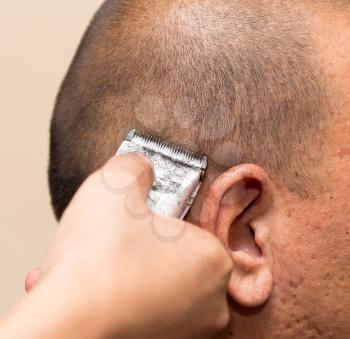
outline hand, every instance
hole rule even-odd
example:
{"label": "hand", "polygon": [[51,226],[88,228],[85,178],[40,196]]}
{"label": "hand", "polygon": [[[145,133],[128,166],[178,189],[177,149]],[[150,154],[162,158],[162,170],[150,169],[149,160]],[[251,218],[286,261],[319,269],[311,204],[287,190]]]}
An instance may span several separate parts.
{"label": "hand", "polygon": [[[131,154],[112,158],[100,171],[89,177],[76,195],[62,218],[58,232],[47,258],[40,270],[40,280],[33,293],[39,295],[41,290],[51,291],[54,296],[52,302],[58,301],[56,318],[63,319],[65,315],[79,325],[78,329],[70,328],[65,338],[130,338],[174,339],[211,338],[228,324],[229,314],[226,296],[226,290],[232,266],[230,258],[222,244],[209,233],[185,222],[155,215],[147,208],[146,199],[153,182],[153,172],[147,160],[142,155]],[[159,234],[183,234],[174,242],[164,242]],[[79,333],[83,327],[84,335]]]}

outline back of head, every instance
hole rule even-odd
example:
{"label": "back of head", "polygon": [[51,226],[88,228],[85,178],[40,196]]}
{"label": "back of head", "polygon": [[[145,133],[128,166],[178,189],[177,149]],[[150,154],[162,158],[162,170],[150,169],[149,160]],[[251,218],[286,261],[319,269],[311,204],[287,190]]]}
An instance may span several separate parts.
{"label": "back of head", "polygon": [[259,2],[246,0],[228,1],[183,1],[109,0],[102,7],[92,21],[66,77],[58,97],[51,128],[50,185],[53,205],[57,216],[61,216],[74,193],[85,178],[114,154],[128,130],[135,128],[205,154],[209,157],[210,167],[217,171],[237,163],[248,162],[259,164],[272,174],[281,177],[290,189],[301,194],[310,194],[308,168],[310,159],[307,155],[312,149],[308,141],[324,116],[323,88],[319,70],[314,58],[313,45],[305,14],[294,1],[267,1]]}
{"label": "back of head", "polygon": [[[348,338],[350,303],[349,289],[350,219],[348,196],[350,177],[350,122],[350,93],[348,83],[350,76],[350,39],[349,2],[344,0],[291,1],[277,0],[107,0],[94,18],[82,42],[59,93],[51,127],[51,147],[49,177],[52,200],[56,215],[60,217],[73,195],[85,178],[114,154],[129,130],[134,128],[208,156],[209,166],[203,187],[188,218],[193,216],[197,208],[201,209],[200,226],[214,233],[227,247],[235,264],[228,288],[234,318],[230,326],[235,338]],[[226,332],[223,339],[233,336]]]}

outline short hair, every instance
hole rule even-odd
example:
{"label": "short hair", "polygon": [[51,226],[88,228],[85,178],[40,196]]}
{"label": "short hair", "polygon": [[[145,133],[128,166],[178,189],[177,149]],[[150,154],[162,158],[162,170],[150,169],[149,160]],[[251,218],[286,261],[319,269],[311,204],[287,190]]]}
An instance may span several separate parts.
{"label": "short hair", "polygon": [[230,1],[182,1],[110,0],[105,2],[92,21],[82,41],[58,95],[51,126],[49,182],[55,216],[60,217],[78,188],[88,175],[101,166],[114,153],[129,129],[135,128],[207,155],[210,164],[222,168],[240,163],[257,163],[273,175],[280,177],[290,190],[302,195],[309,194],[311,141],[312,136],[327,112],[321,71],[317,64],[315,47],[306,15],[300,7],[293,5],[293,1],[282,2]]}

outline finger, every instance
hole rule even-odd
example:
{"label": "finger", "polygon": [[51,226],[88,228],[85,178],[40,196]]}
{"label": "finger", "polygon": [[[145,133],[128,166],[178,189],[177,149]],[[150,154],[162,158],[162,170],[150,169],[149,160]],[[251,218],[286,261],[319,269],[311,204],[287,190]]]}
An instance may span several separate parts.
{"label": "finger", "polygon": [[[153,168],[151,163],[144,155],[133,153],[116,156],[110,159],[101,169],[90,175],[80,188],[74,197],[63,215],[62,220],[72,217],[77,217],[91,219],[91,214],[96,213],[100,216],[109,217],[111,211],[115,211],[119,208],[121,213],[123,210],[129,215],[138,215],[147,216],[151,213],[145,201],[153,183]],[[83,215],[81,211],[85,211]]]}
{"label": "finger", "polygon": [[103,168],[101,169],[103,182],[107,191],[118,194],[127,195],[133,192],[134,198],[138,198],[145,200],[152,186],[154,179],[153,167],[150,161],[144,156],[138,153],[129,153],[124,155],[116,156],[109,160]]}
{"label": "finger", "polygon": [[28,294],[35,286],[39,280],[40,276],[40,270],[39,268],[35,268],[37,269],[33,269],[30,273],[27,274],[25,281],[25,289]]}

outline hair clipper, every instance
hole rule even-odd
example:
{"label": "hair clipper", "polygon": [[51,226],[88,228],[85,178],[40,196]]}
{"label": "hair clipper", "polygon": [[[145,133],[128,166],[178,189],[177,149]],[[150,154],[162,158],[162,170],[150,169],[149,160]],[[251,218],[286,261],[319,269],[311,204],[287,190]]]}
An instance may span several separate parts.
{"label": "hair clipper", "polygon": [[206,157],[186,150],[135,130],[132,130],[117,151],[117,155],[133,152],[138,152],[143,154],[153,163],[155,179],[147,201],[151,210],[160,215],[182,219],[186,216],[193,202],[199,191],[207,166],[208,161]]}

